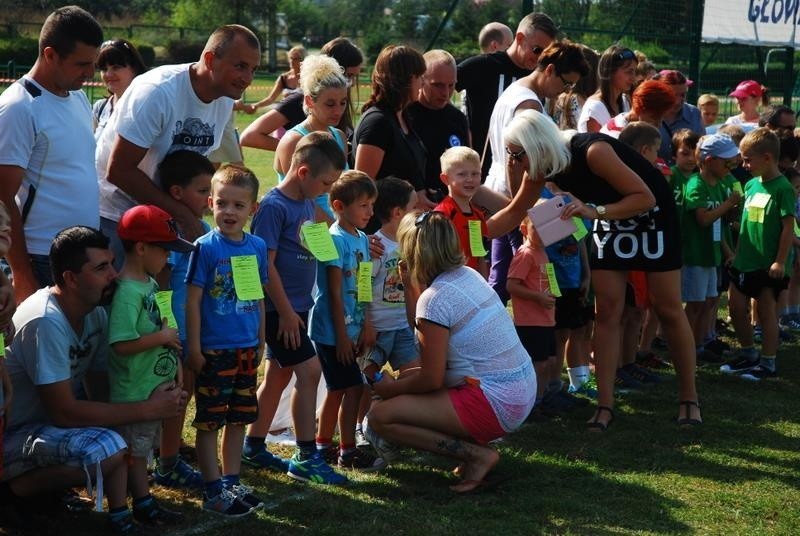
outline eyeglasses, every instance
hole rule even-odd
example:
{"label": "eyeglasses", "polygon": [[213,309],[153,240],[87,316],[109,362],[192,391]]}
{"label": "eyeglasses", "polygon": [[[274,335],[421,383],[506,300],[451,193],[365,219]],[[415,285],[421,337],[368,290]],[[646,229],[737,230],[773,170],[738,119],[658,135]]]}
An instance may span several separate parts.
{"label": "eyeglasses", "polygon": [[526,153],[524,149],[515,152],[510,150],[506,145],[505,150],[505,151],[510,158],[517,161],[521,160],[523,156],[525,156]]}
{"label": "eyeglasses", "polygon": [[427,211],[418,215],[416,219],[415,220],[415,227],[419,227],[425,224],[429,218],[433,215],[434,211]]}
{"label": "eyeglasses", "polygon": [[570,82],[565,79],[562,74],[558,74],[559,77],[563,84],[566,91],[572,91],[577,83],[578,82]]}
{"label": "eyeglasses", "polygon": [[114,40],[107,40],[102,43],[100,48],[103,49],[110,47],[119,48],[125,48],[130,50],[130,45],[126,41],[119,39]]}
{"label": "eyeglasses", "polygon": [[623,61],[628,60],[636,59],[636,55],[633,50],[628,49],[624,49],[616,55],[616,58]]}

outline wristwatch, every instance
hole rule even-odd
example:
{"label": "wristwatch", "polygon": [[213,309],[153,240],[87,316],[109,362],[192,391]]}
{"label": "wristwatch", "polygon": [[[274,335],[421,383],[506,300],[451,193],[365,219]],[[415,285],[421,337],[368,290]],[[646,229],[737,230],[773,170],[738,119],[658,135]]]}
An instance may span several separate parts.
{"label": "wristwatch", "polygon": [[600,219],[601,219],[605,216],[607,211],[605,206],[603,205],[597,205],[595,208]]}

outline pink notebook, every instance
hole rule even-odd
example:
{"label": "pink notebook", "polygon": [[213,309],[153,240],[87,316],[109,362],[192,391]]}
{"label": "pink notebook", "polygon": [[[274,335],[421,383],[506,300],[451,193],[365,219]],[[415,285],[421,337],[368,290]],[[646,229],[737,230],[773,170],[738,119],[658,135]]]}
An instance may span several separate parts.
{"label": "pink notebook", "polygon": [[577,227],[572,219],[564,220],[560,217],[564,207],[568,203],[563,195],[555,195],[555,196],[535,206],[528,210],[528,215],[537,231],[544,245],[548,246],[571,235],[577,231]]}

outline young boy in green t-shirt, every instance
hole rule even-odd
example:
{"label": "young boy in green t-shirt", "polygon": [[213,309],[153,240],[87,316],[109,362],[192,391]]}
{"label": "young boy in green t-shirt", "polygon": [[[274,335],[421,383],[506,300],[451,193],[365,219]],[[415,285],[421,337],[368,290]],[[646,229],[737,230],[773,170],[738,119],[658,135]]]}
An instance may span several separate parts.
{"label": "young boy in green t-shirt", "polygon": [[[766,128],[758,128],[747,134],[740,144],[743,164],[754,177],[745,186],[745,198],[737,249],[731,268],[730,311],[742,350],[736,358],[720,367],[722,372],[739,374],[744,379],[756,381],[776,375],[776,355],[779,335],[776,302],[781,291],[787,288],[793,255],[792,247],[796,195],[794,189],[778,167],[780,144],[778,137]],[[747,310],[747,300],[754,298],[762,329],[762,350],[760,360],[753,344],[753,330]]]}
{"label": "young boy in green t-shirt", "polygon": [[[109,369],[110,401],[118,403],[146,400],[154,390],[181,388],[182,376],[176,352],[181,348],[177,329],[169,327],[164,314],[158,308],[155,296],[159,286],[152,277],[164,268],[170,250],[184,252],[193,250],[192,244],[179,237],[174,219],[160,208],[150,205],[140,205],[125,211],[118,225],[118,235],[122,242],[125,253],[125,258],[111,306],[109,317],[109,342],[111,349]],[[166,510],[157,504],[149,493],[147,459],[157,440],[162,421],[148,421],[116,427],[128,446],[128,489],[133,499],[133,517],[141,523],[154,526],[180,523],[183,514]],[[112,523],[128,515],[127,505],[109,510]]]}
{"label": "young boy in green t-shirt", "polygon": [[694,335],[698,361],[721,362],[719,355],[704,348],[705,338],[710,329],[710,324],[718,293],[717,270],[720,265],[734,256],[723,229],[723,217],[741,202],[741,196],[736,191],[730,191],[723,181],[730,168],[738,164],[739,150],[731,138],[723,133],[701,138],[696,150],[696,158],[700,171],[689,178],[684,188],[684,213],[682,219],[682,244],[684,263],[682,270],[682,298],[686,305],[685,310]]}
{"label": "young boy in green t-shirt", "polygon": [[669,177],[669,182],[672,187],[679,217],[683,216],[684,190],[689,178],[697,171],[697,162],[695,154],[700,137],[699,135],[688,129],[681,129],[674,133],[671,140],[672,150],[673,156],[675,163],[670,169],[672,174]]}

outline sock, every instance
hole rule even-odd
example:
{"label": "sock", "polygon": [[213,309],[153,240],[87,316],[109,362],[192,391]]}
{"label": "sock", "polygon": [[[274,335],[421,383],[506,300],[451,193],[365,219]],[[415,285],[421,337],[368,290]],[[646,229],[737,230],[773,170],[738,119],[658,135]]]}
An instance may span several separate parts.
{"label": "sock", "polygon": [[133,500],[133,506],[134,510],[137,510],[149,507],[153,503],[153,499],[152,495],[148,493],[144,496]]}
{"label": "sock", "polygon": [[243,452],[246,456],[250,456],[264,448],[265,441],[266,437],[254,436],[246,436],[244,443]]}
{"label": "sock", "polygon": [[567,368],[568,377],[569,377],[570,384],[574,389],[578,389],[588,381],[590,376],[590,369],[588,365],[576,367]]}
{"label": "sock", "polygon": [[760,366],[770,371],[775,372],[776,368],[776,356],[766,356],[762,355],[759,362]]}
{"label": "sock", "polygon": [[299,451],[299,456],[302,461],[308,459],[316,453],[318,448],[318,444],[314,440],[304,441],[297,440],[296,444]]}
{"label": "sock", "polygon": [[363,425],[360,421],[356,426],[356,432],[360,432],[363,433]]}
{"label": "sock", "polygon": [[324,437],[318,436],[314,439],[318,450],[324,450],[332,445],[332,437]]}
{"label": "sock", "polygon": [[158,460],[158,470],[161,474],[165,474],[171,471],[175,466],[179,456],[175,455],[174,456],[164,457],[160,457]]}
{"label": "sock", "polygon": [[221,479],[219,479],[209,482],[205,482],[204,486],[205,490],[205,497],[210,499],[211,498],[216,497],[222,492],[223,488],[223,484]]}
{"label": "sock", "polygon": [[222,484],[225,489],[230,489],[234,486],[238,486],[240,483],[240,478],[238,474],[232,474],[228,475],[222,475]]}

